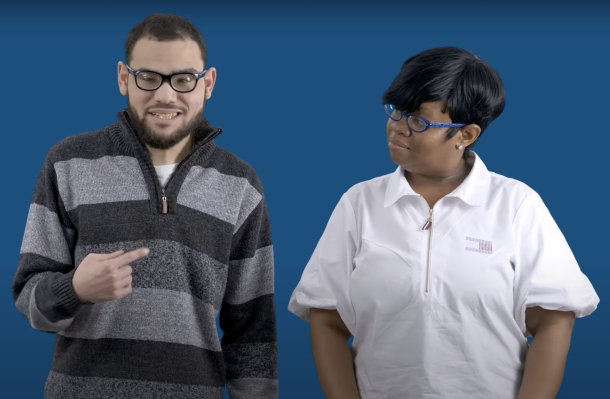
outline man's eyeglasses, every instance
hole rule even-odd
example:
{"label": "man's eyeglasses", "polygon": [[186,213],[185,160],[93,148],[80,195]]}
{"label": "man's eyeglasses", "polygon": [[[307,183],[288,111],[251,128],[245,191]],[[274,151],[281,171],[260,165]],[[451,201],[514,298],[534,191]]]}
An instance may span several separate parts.
{"label": "man's eyeglasses", "polygon": [[206,72],[206,70],[198,74],[192,73],[178,73],[171,75],[163,75],[156,72],[141,70],[134,70],[126,64],[128,70],[135,78],[137,87],[146,91],[153,91],[158,89],[162,84],[166,80],[170,82],[170,86],[176,91],[181,93],[185,93],[193,91],[196,88],[198,80],[204,76]]}
{"label": "man's eyeglasses", "polygon": [[404,117],[406,118],[407,124],[410,130],[417,133],[421,133],[431,128],[460,127],[465,126],[468,124],[458,123],[441,123],[431,122],[424,118],[418,115],[414,114],[410,114],[406,113],[396,110],[394,106],[389,104],[384,105],[386,112],[391,119],[395,121],[400,121]]}

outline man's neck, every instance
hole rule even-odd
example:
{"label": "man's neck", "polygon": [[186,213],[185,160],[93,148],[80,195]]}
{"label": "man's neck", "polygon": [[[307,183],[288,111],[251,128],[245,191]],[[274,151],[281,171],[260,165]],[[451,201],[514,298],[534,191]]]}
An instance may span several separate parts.
{"label": "man's neck", "polygon": [[152,148],[146,145],[154,166],[167,165],[179,163],[181,161],[192,151],[194,144],[194,136],[191,134],[174,146],[165,150]]}

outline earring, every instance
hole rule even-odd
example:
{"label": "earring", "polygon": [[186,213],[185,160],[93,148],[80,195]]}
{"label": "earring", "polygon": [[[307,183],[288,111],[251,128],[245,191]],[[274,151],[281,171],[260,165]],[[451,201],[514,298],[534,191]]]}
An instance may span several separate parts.
{"label": "earring", "polygon": [[456,149],[461,150],[463,149],[463,145],[461,144],[457,145],[456,144]]}

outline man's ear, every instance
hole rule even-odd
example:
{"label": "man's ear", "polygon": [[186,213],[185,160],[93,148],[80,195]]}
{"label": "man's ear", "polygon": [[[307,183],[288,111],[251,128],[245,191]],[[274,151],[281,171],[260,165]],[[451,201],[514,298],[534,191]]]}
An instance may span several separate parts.
{"label": "man's ear", "polygon": [[206,71],[206,73],[202,79],[204,80],[205,86],[205,96],[206,100],[210,99],[213,90],[215,85],[217,76],[217,72],[215,68],[211,68]]}
{"label": "man's ear", "polygon": [[128,71],[126,66],[123,62],[119,61],[118,63],[117,70],[117,76],[119,88],[120,93],[124,96],[126,96],[128,91],[127,89],[127,85],[129,76],[129,71]]}

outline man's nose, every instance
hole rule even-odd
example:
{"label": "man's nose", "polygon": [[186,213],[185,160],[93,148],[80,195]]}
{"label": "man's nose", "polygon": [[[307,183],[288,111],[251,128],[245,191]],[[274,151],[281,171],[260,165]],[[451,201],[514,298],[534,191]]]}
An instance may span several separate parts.
{"label": "man's nose", "polygon": [[161,85],[155,92],[154,96],[156,101],[160,103],[166,104],[170,104],[176,102],[177,92],[173,89],[168,81],[164,81]]}

